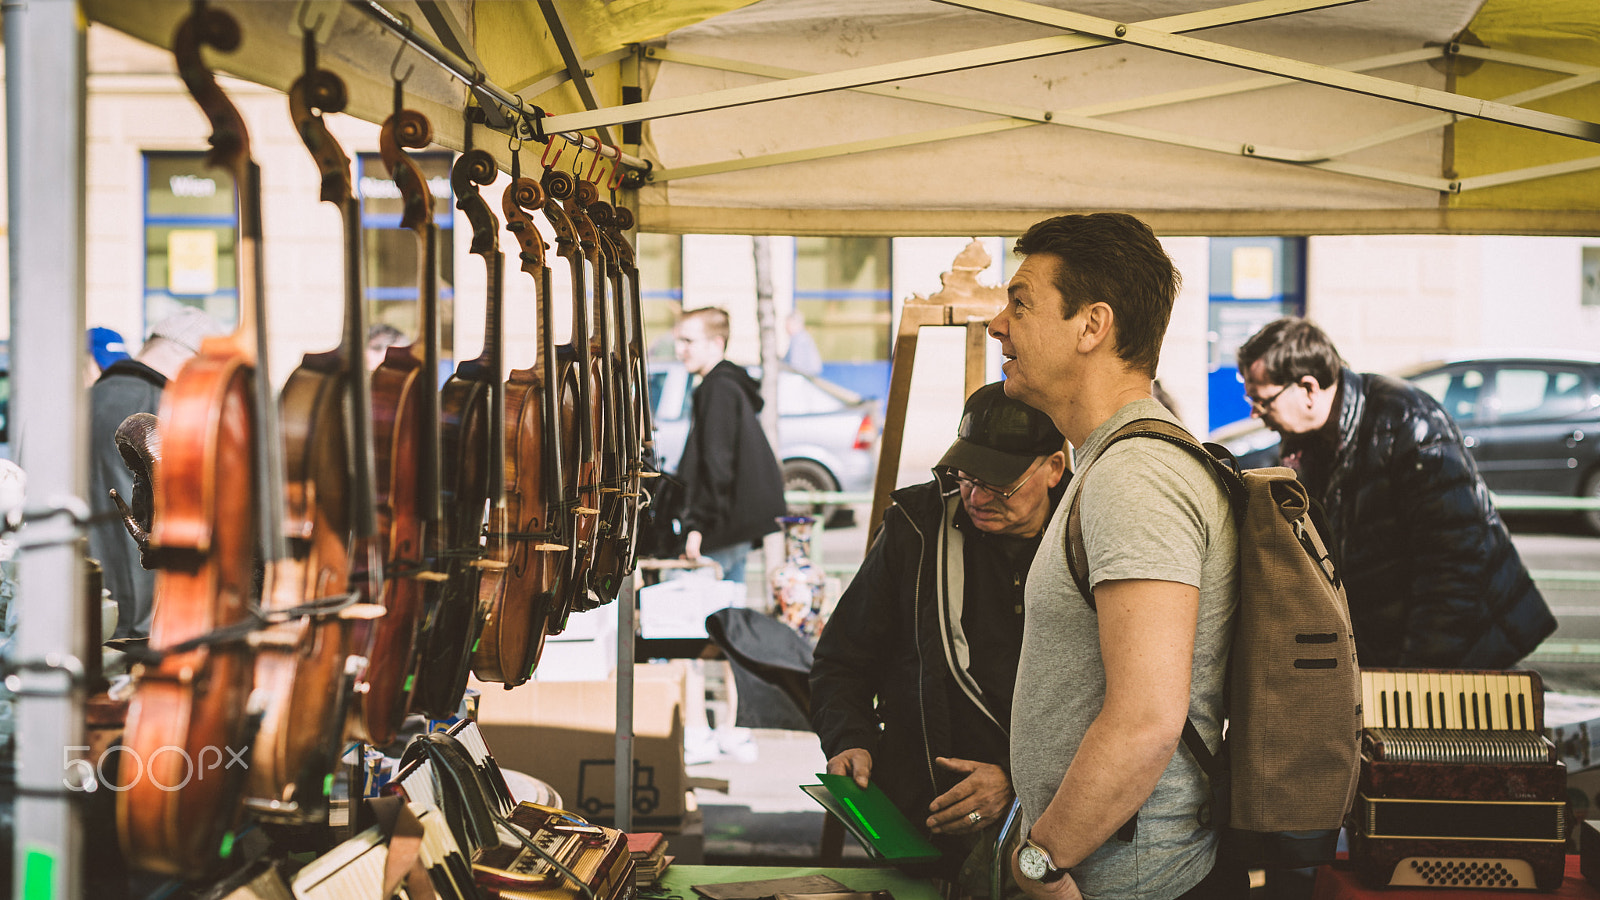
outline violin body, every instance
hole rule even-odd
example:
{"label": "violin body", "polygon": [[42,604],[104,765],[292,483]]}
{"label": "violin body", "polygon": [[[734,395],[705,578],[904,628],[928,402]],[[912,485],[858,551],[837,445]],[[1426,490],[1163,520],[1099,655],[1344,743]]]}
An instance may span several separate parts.
{"label": "violin body", "polygon": [[479,643],[485,611],[480,600],[482,575],[501,561],[486,559],[482,535],[489,495],[490,389],[487,370],[476,372],[464,362],[441,389],[441,438],[442,514],[448,577],[442,598],[435,644],[423,666],[431,678],[442,679],[441,696],[452,697],[449,713],[454,713],[464,692],[473,657],[473,645]]}
{"label": "violin body", "polygon": [[[249,793],[252,807],[267,816],[298,820],[318,817],[326,800],[320,793],[324,778],[337,768],[348,689],[347,662],[353,642],[350,620],[338,615],[294,618],[272,625],[252,637],[257,646],[256,681],[262,714],[250,770]],[[286,466],[284,525],[291,555],[268,568],[263,607],[267,614],[346,594],[351,578],[349,448],[345,437],[345,376],[337,353],[308,354],[287,381],[279,400]]]}
{"label": "violin body", "polygon": [[[210,339],[165,389],[161,410],[164,477],[154,483],[151,545],[157,570],[150,646],[157,651],[248,619],[253,588],[257,529],[253,442],[257,438],[253,410],[254,374],[245,354],[226,339]],[[251,739],[247,702],[253,685],[252,654],[243,643],[209,645],[171,655],[143,671],[129,708],[123,744],[144,766],[137,775],[122,771],[116,813],[124,856],[151,871],[196,878],[216,867],[221,840],[238,815],[242,766],[194,767],[190,761],[213,763],[200,753],[244,752]]]}
{"label": "violin body", "polygon": [[[389,612],[378,621],[368,658],[368,690],[357,699],[373,743],[382,745],[392,739],[421,686],[415,677],[421,655],[417,637],[425,614],[437,608],[440,582],[418,578],[427,565],[428,546],[433,537],[422,513],[424,481],[420,476],[425,439],[424,420],[432,386],[424,375],[425,368],[408,347],[391,347],[371,378],[378,531],[384,538],[385,579],[383,605]],[[393,675],[375,679],[373,669],[379,660],[388,664]]]}

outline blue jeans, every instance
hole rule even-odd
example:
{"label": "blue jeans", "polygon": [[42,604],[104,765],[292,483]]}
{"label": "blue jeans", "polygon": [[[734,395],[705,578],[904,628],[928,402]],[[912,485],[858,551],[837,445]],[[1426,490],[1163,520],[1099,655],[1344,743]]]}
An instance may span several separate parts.
{"label": "blue jeans", "polygon": [[741,542],[703,555],[715,561],[721,566],[724,580],[743,583],[745,579],[747,562],[751,548],[748,543]]}

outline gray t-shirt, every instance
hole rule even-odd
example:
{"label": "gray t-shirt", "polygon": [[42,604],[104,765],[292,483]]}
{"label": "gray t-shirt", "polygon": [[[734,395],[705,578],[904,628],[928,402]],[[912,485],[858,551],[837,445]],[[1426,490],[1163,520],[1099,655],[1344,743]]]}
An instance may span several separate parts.
{"label": "gray t-shirt", "polygon": [[[1131,438],[1114,445],[1083,478],[1074,478],[1047,529],[1027,581],[1025,630],[1013,702],[1011,754],[1014,784],[1029,828],[1054,797],[1084,735],[1104,703],[1105,679],[1096,614],[1080,595],[1066,566],[1063,528],[1073,495],[1082,489],[1081,515],[1092,586],[1108,580],[1147,579],[1171,581],[1199,587],[1200,599],[1188,716],[1212,749],[1219,746],[1226,665],[1237,603],[1237,535],[1225,492],[1206,465],[1181,448],[1150,438]],[[1073,870],[1085,898],[1140,898],[1171,900],[1197,884],[1213,867],[1217,834],[1197,824],[1196,812],[1208,795],[1205,779],[1190,753],[1180,745],[1139,814],[1133,842],[1111,838]],[[1111,434],[1139,417],[1178,421],[1154,400],[1138,400],[1123,407],[1090,435],[1076,457],[1079,472],[1096,462]]]}

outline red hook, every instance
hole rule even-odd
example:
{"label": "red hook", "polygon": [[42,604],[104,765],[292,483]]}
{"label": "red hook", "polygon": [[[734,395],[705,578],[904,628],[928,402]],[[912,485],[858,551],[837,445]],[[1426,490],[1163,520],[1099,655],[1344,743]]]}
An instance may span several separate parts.
{"label": "red hook", "polygon": [[586,181],[595,182],[594,175],[604,157],[604,151],[607,145],[596,138],[595,158],[585,178]]}
{"label": "red hook", "polygon": [[[551,135],[548,139],[541,157],[541,166],[548,170],[558,163],[565,147],[565,140],[556,135]],[[551,158],[549,154],[552,147],[556,149],[555,157]]]}
{"label": "red hook", "polygon": [[614,193],[620,186],[627,173],[620,165],[620,160],[616,160],[613,164],[612,178],[607,186],[608,190]]}

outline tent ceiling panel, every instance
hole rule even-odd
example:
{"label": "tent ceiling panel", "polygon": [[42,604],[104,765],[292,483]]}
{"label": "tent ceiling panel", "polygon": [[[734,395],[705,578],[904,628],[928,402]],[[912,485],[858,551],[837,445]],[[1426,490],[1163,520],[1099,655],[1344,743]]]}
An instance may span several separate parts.
{"label": "tent ceiling panel", "polygon": [[[1121,43],[1092,49],[890,83],[869,91],[840,91],[650,120],[639,154],[653,161],[661,179],[639,191],[641,225],[654,230],[777,233],[963,234],[1013,231],[1053,211],[1136,209],[1172,233],[1376,233],[1386,231],[1600,233],[1600,145],[1454,116]],[[670,5],[637,0],[551,0],[560,11],[600,108],[619,107],[629,42],[661,51],[638,67],[646,105],[773,83],[780,72],[726,71],[743,63],[810,73],[833,73],[1070,34],[1057,28],[926,0],[879,0],[865,7],[842,0],[701,0]],[[1600,121],[1600,89],[1592,84],[1548,96],[1518,97],[1600,65],[1600,8],[1587,0],[1368,0],[1197,32],[1198,40],[1328,67],[1400,52],[1414,55],[1356,68],[1391,83],[1511,103],[1588,124]],[[409,16],[419,31],[469,42],[486,78],[563,117],[585,108],[571,84],[539,0],[447,0],[431,22],[416,2],[384,0],[384,8]],[[390,108],[390,69],[398,42],[350,4],[317,0],[307,14],[327,11],[323,60],[352,83],[352,114],[380,122]],[[219,2],[242,19],[248,46],[233,58],[212,55],[219,69],[282,89],[299,73],[298,3]],[[433,117],[441,144],[460,148],[465,86],[418,58],[406,102]],[[189,4],[172,0],[85,0],[92,17],[163,46]],[[1224,0],[1051,0],[1042,6],[1126,24],[1219,11]],[[1441,47],[1468,28],[1489,48],[1555,58],[1548,70],[1454,56]],[[505,138],[479,131],[477,141],[508,163]],[[710,68],[675,53],[732,60]]]}

